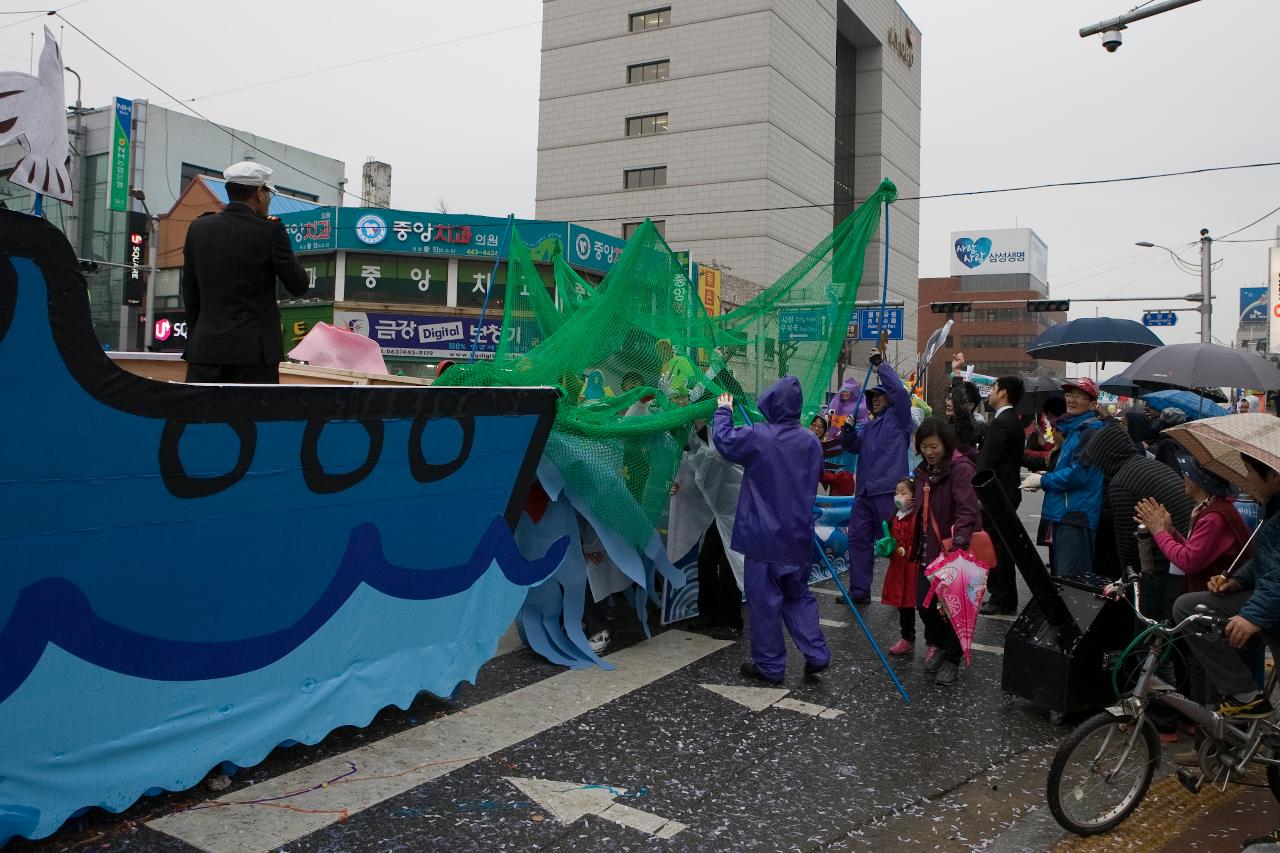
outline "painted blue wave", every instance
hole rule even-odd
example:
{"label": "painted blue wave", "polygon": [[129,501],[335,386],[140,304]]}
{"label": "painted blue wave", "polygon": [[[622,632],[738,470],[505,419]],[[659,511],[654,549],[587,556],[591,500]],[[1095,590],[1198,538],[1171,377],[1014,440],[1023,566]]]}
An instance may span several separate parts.
{"label": "painted blue wave", "polygon": [[378,527],[368,523],[354,527],[337,573],[309,610],[290,627],[268,634],[234,641],[198,642],[164,639],[123,628],[99,617],[82,591],[66,578],[46,578],[24,588],[0,638],[0,704],[24,683],[50,643],[89,663],[122,674],[159,681],[200,681],[244,674],[278,661],[297,648],[327,623],[362,583],[393,598],[419,601],[444,598],[467,590],[496,562],[507,579],[519,586],[532,586],[549,577],[562,562],[570,541],[565,536],[552,543],[543,556],[529,561],[522,555],[503,518],[495,518],[466,563],[427,572],[397,566],[386,560]]}

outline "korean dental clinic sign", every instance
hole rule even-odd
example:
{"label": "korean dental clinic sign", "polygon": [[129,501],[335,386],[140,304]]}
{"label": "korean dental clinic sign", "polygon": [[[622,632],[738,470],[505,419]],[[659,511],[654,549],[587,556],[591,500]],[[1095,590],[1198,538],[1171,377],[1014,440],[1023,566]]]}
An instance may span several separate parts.
{"label": "korean dental clinic sign", "polygon": [[[318,252],[338,249],[366,253],[388,252],[492,261],[498,255],[507,225],[505,218],[366,208],[322,208],[283,215],[281,219],[293,242],[295,252]],[[616,237],[566,222],[515,219],[515,228],[529,248],[534,261],[549,262],[557,250],[572,266],[606,274],[621,254],[624,241]]]}
{"label": "korean dental clinic sign", "polygon": [[1047,283],[1047,246],[1030,228],[958,231],[951,234],[950,273],[954,276],[1027,273],[1040,282]]}

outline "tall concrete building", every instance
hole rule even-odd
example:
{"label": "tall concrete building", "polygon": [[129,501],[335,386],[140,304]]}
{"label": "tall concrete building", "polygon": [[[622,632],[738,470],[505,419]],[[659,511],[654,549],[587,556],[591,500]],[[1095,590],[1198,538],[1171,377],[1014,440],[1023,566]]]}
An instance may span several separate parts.
{"label": "tall concrete building", "polygon": [[[670,245],[764,286],[775,281],[888,176],[905,198],[919,195],[921,34],[894,0],[671,0],[665,5],[648,5],[645,0],[544,0],[536,216],[575,221],[623,236],[646,216],[656,220]],[[901,201],[891,208],[889,298],[905,301],[908,317],[915,309],[918,272],[918,201]],[[883,248],[879,236],[868,252],[862,292],[869,297],[882,280]],[[899,352],[915,354],[914,323],[909,323]]]}

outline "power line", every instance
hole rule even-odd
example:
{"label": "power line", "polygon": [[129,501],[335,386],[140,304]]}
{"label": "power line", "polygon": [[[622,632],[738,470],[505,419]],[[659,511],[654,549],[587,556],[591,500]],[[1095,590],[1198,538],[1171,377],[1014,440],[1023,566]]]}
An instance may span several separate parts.
{"label": "power line", "polygon": [[0,30],[24,24],[42,17],[59,15],[60,12],[89,1],[87,0],[75,0],[75,2],[70,3],[56,10],[28,10],[24,12],[0,12],[0,15],[13,14],[25,14],[34,13],[32,16],[21,20],[0,26]]}
{"label": "power line", "polygon": [[338,70],[413,53],[432,48],[463,42],[541,24],[539,20],[515,25],[417,46],[397,51],[328,66],[220,91],[187,99],[188,103],[272,85],[334,70]]}
{"label": "power line", "polygon": [[60,13],[56,11],[51,13],[62,19],[66,24],[124,68],[160,92],[176,104],[192,113],[202,120],[225,133],[238,142],[243,144],[275,162],[311,179],[324,186],[338,191],[340,196],[344,194],[368,204],[365,198],[342,187],[330,183],[292,164],[288,163],[240,136],[230,129],[215,122],[193,107],[184,102],[131,66]]}
{"label": "power line", "polygon": [[[1054,182],[1038,184],[903,197],[898,197],[897,202],[928,200],[1018,192],[1052,188],[1090,186],[1133,182],[1210,173],[1280,166],[1280,161],[1263,162],[1222,166],[1204,167],[1195,169],[1119,177]],[[721,210],[648,213],[649,218],[666,218],[682,216],[717,215],[831,207],[833,203],[757,207]],[[580,219],[575,222],[612,222],[633,219],[634,215]]]}
{"label": "power line", "polygon": [[1280,206],[1279,206],[1246,225],[1236,229],[1223,236],[1223,238],[1218,238],[1215,241],[1230,237],[1259,223],[1278,212],[1280,212]]}

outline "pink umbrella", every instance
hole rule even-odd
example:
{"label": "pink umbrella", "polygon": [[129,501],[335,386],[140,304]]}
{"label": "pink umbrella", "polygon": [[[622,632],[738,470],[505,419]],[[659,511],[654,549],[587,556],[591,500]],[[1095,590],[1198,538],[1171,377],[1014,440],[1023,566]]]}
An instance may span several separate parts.
{"label": "pink umbrella", "polygon": [[942,601],[945,613],[958,636],[966,661],[969,662],[973,636],[979,613],[979,605],[986,588],[989,567],[968,551],[956,550],[940,554],[925,571],[926,578],[932,581],[923,603],[928,607],[936,594]]}

